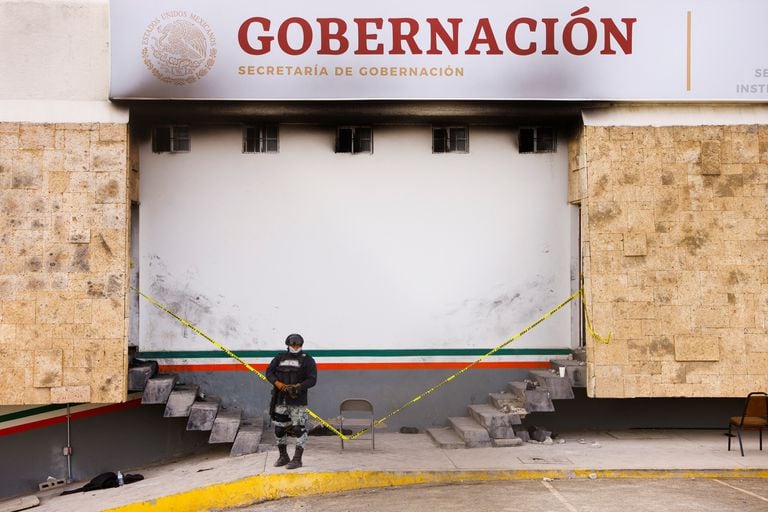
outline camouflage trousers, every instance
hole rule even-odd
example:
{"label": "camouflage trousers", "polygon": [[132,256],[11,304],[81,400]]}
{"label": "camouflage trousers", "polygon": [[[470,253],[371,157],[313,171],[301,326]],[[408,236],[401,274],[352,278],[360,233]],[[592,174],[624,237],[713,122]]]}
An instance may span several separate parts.
{"label": "camouflage trousers", "polygon": [[308,434],[307,435],[306,424],[308,419],[307,406],[301,405],[275,405],[275,411],[276,415],[282,415],[290,417],[290,421],[273,421],[277,438],[277,445],[286,445],[288,434],[292,432],[297,436],[296,446],[303,448],[307,440]]}

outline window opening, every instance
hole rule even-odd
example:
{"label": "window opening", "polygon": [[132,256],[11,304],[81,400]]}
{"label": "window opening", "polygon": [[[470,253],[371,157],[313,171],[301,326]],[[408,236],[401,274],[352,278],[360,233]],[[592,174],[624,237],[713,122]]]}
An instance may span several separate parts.
{"label": "window opening", "polygon": [[242,148],[243,153],[276,153],[279,149],[279,135],[277,126],[254,126],[252,125],[243,127],[243,144]]}
{"label": "window opening", "polygon": [[433,127],[433,153],[468,153],[468,129],[465,127]]}
{"label": "window opening", "polygon": [[551,127],[538,126],[540,127],[520,127],[518,139],[520,153],[534,153],[555,152],[556,148],[556,138],[554,129]]}
{"label": "window opening", "polygon": [[369,127],[352,126],[354,127],[339,127],[337,130],[336,144],[335,153],[372,153],[373,142],[372,141],[372,129]]}
{"label": "window opening", "polygon": [[190,152],[190,135],[188,126],[180,125],[165,125],[155,127],[153,131],[153,152],[159,153],[168,152],[172,153],[181,152]]}

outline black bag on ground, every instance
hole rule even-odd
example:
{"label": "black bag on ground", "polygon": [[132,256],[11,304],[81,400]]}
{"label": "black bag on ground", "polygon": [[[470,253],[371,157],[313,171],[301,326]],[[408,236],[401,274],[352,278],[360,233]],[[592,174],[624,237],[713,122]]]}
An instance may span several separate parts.
{"label": "black bag on ground", "polygon": [[[113,472],[106,472],[98,475],[93,478],[86,484],[82,487],[62,492],[61,495],[65,495],[80,492],[87,492],[95,490],[118,487],[119,486],[117,474]],[[143,475],[137,474],[125,474],[123,478],[125,484],[132,483],[138,481],[143,480]]]}

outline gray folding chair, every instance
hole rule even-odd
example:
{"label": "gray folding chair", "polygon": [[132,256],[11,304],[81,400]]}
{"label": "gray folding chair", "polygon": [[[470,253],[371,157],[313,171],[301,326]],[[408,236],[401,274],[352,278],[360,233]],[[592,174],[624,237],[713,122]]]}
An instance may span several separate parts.
{"label": "gray folding chair", "polygon": [[[341,402],[339,410],[339,425],[342,432],[345,425],[349,427],[358,427],[352,431],[355,432],[367,427],[370,431],[359,438],[361,439],[369,433],[372,444],[372,449],[375,449],[374,422],[374,412],[373,405],[368,400],[359,398],[350,398]],[[343,450],[344,448],[344,439],[341,437],[341,444]]]}

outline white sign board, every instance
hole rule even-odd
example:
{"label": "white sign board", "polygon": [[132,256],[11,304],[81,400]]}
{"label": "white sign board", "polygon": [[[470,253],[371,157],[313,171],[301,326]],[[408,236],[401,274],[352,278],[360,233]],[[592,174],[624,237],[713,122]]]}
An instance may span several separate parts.
{"label": "white sign board", "polygon": [[134,0],[110,0],[112,65],[111,94],[112,99],[224,99],[247,100],[361,99],[449,99],[723,101],[766,101],[768,97],[768,63],[764,25],[768,17],[768,3],[763,0],[697,1],[639,0],[628,2],[605,0],[527,2],[478,0],[473,2],[393,0],[377,3],[336,0],[279,2],[253,2],[241,0],[201,0],[138,2]]}

